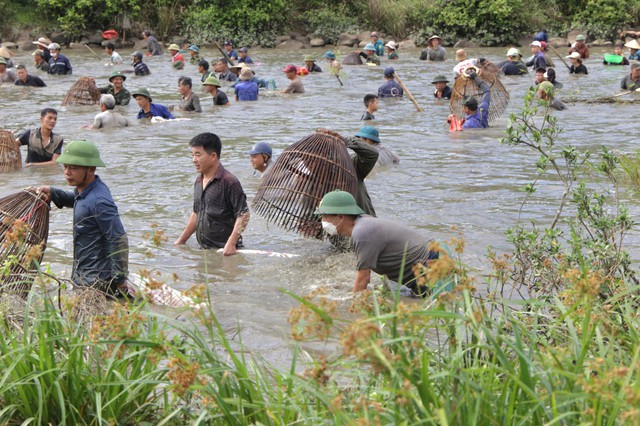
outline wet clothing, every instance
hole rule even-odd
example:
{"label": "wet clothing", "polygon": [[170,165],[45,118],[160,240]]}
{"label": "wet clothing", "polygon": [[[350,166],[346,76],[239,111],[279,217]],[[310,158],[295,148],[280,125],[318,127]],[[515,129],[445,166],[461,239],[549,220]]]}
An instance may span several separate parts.
{"label": "wet clothing", "polygon": [[365,60],[366,63],[372,63],[376,65],[380,65],[380,59],[375,53],[369,56],[363,51],[358,54]]}
{"label": "wet clothing", "polygon": [[366,112],[361,116],[360,120],[363,121],[371,120],[375,119],[375,116],[368,111],[364,111]]}
{"label": "wet clothing", "polygon": [[235,89],[235,94],[238,101],[258,101],[258,90],[259,92],[258,84],[252,81],[241,81],[236,84]]}
{"label": "wet clothing", "polygon": [[184,67],[184,59],[183,55],[178,52],[172,58],[172,66],[177,69],[183,69]]}
{"label": "wet clothing", "polygon": [[629,58],[627,59],[631,60],[635,60],[640,61],[640,50],[637,50],[634,54],[630,54]]}
{"label": "wet clothing", "polygon": [[153,36],[148,36],[147,40],[148,44],[148,52],[153,56],[158,56],[163,54],[162,48],[158,40]]}
{"label": "wet clothing", "polygon": [[67,57],[61,54],[60,54],[55,58],[52,56],[49,61],[49,67],[48,74],[65,75],[72,74],[72,67]]}
{"label": "wet clothing", "polygon": [[490,88],[487,84],[479,78],[476,78],[475,82],[482,92],[482,100],[478,106],[478,110],[474,114],[470,114],[465,117],[465,121],[463,125],[463,129],[476,128],[485,128],[489,127],[488,120],[491,93]]}
{"label": "wet clothing", "polygon": [[17,79],[15,81],[15,85],[18,86],[42,87],[46,87],[46,83],[39,77],[31,75],[28,75],[26,81],[22,82],[24,81]]}
{"label": "wet clothing", "polygon": [[[605,55],[605,59],[603,60],[603,64],[606,65],[630,65],[630,64],[629,60],[625,57],[623,56],[619,56],[621,58],[620,62],[611,62],[607,61],[607,55]],[[611,55],[613,56],[617,56],[619,55]]]}
{"label": "wet clothing", "polygon": [[556,90],[561,89],[564,87],[562,83],[559,82],[554,80],[555,81],[551,82]]}
{"label": "wet clothing", "polygon": [[10,69],[6,69],[4,73],[0,74],[0,83],[14,83],[17,79],[17,75],[15,71]]}
{"label": "wet clothing", "polygon": [[588,74],[588,71],[585,65],[583,64],[581,64],[576,67],[575,65],[571,65],[569,68],[569,73],[572,74]]}
{"label": "wet clothing", "polygon": [[428,260],[439,258],[437,252],[432,252],[427,249],[427,241],[415,230],[390,220],[381,219],[365,215],[356,218],[351,237],[352,244],[357,260],[357,270],[372,270],[381,275],[386,275],[391,281],[399,282],[402,275],[402,283],[408,287],[417,295],[422,294],[415,281],[416,277],[413,271],[413,266],[418,263],[426,265]]}
{"label": "wet clothing", "polygon": [[561,101],[557,99],[553,99],[550,103],[550,108],[557,110],[566,110],[567,108],[567,106]]}
{"label": "wet clothing", "polygon": [[535,55],[532,56],[530,60],[526,62],[526,67],[532,66],[535,72],[538,68],[544,68],[546,71],[547,65],[544,53],[542,51],[538,51]]}
{"label": "wet clothing", "polygon": [[308,68],[309,73],[316,72],[322,72],[321,66],[320,68],[314,61],[311,68]]}
{"label": "wet clothing", "polygon": [[49,68],[49,65],[48,61],[43,61],[38,64],[34,65],[36,66],[36,69],[46,72],[48,72]]}
{"label": "wet clothing", "polygon": [[49,142],[45,147],[40,128],[33,130],[29,130],[22,134],[19,139],[21,145],[28,145],[26,163],[39,163],[51,161],[55,154],[60,155],[62,151],[62,147],[64,142],[62,137],[52,132],[50,136]]}
{"label": "wet clothing", "polygon": [[395,50],[388,54],[388,59],[390,60],[394,60],[399,59],[399,55],[398,54]]}
{"label": "wet clothing", "polygon": [[358,205],[365,213],[372,216],[376,216],[371,200],[365,185],[364,180],[375,166],[379,156],[378,151],[372,146],[356,138],[348,138],[345,145],[354,152],[352,159],[356,172],[358,183],[357,193],[355,198]]}
{"label": "wet clothing", "polygon": [[238,76],[230,71],[228,68],[225,72],[219,74],[218,78],[220,82],[227,81],[231,82],[235,82],[237,80]]}
{"label": "wet clothing", "polygon": [[578,46],[577,43],[575,47],[570,48],[569,53],[569,55],[574,52],[578,52],[580,55],[582,59],[589,59],[589,50],[586,44],[582,43],[582,44]]}
{"label": "wet clothing", "polygon": [[150,71],[147,65],[141,61],[139,61],[132,64],[134,68],[134,74],[137,76],[145,76],[150,74]]}
{"label": "wet clothing", "polygon": [[58,208],[73,207],[73,242],[74,248],[72,278],[74,285],[82,287],[94,287],[103,291],[115,290],[116,286],[124,283],[128,273],[128,238],[120,219],[117,207],[107,186],[106,186],[96,174],[95,180],[81,192],[51,188],[51,200]]}
{"label": "wet clothing", "polygon": [[94,128],[123,127],[129,126],[129,121],[121,114],[113,110],[105,110],[95,116],[92,126]]}
{"label": "wet clothing", "polygon": [[114,86],[110,84],[110,85],[99,89],[101,94],[108,94],[112,95],[115,99],[117,105],[127,105],[130,103],[131,95],[129,91],[124,87],[117,93],[114,92]]}
{"label": "wet clothing", "polygon": [[113,51],[111,55],[110,60],[111,64],[114,65],[122,64],[123,62],[123,60],[121,56],[115,51]]}
{"label": "wet clothing", "polygon": [[234,48],[230,50],[232,51],[226,52],[226,48],[225,51],[230,59],[234,59],[236,60],[238,59],[238,55]]}
{"label": "wet clothing", "polygon": [[381,98],[399,97],[403,97],[403,90],[400,84],[394,80],[387,80],[384,84],[379,87],[378,92],[378,97]]}
{"label": "wet clothing", "polygon": [[622,78],[620,87],[624,90],[637,90],[640,86],[640,79],[635,81],[631,79],[631,74],[629,74]]}
{"label": "wet clothing", "polygon": [[190,57],[190,63],[194,65],[198,65],[197,64],[202,58],[198,55],[200,54],[197,54]]}
{"label": "wet clothing", "polygon": [[507,61],[502,62],[496,65],[500,68],[504,75],[524,75],[528,74],[528,69],[524,62],[520,60],[514,61]]}
{"label": "wet clothing", "polygon": [[254,63],[251,58],[247,55],[247,56],[238,59],[238,63],[253,64],[255,64]]}
{"label": "wet clothing", "polygon": [[291,80],[288,86],[284,91],[286,93],[304,93],[305,91],[304,86],[301,79],[296,76],[293,80]]}
{"label": "wet clothing", "polygon": [[[238,179],[220,164],[213,178],[203,190],[203,175],[198,176],[194,185],[194,197],[193,212],[197,214],[196,238],[202,248],[223,248],[232,233],[237,218],[249,211],[246,200],[246,196]],[[239,237],[236,248],[242,247],[242,237]]]}
{"label": "wet clothing", "polygon": [[173,119],[175,118],[169,110],[164,106],[159,104],[151,103],[149,112],[144,112],[141,108],[137,115],[137,119],[149,118],[156,117],[160,117],[166,119]]}
{"label": "wet clothing", "polygon": [[177,107],[177,109],[181,111],[196,112],[202,112],[202,109],[200,103],[199,97],[192,91],[188,98],[183,97]]}
{"label": "wet clothing", "polygon": [[379,143],[371,145],[369,145],[378,151],[378,159],[376,164],[380,166],[387,166],[401,162],[399,156],[385,146]]}
{"label": "wet clothing", "polygon": [[213,105],[227,105],[229,102],[228,96],[225,93],[218,89],[215,96],[213,96]]}
{"label": "wet clothing", "polygon": [[419,58],[420,60],[435,61],[444,61],[446,58],[446,50],[442,46],[438,46],[436,49],[430,48],[423,49]]}
{"label": "wet clothing", "polygon": [[384,54],[384,43],[382,40],[378,39],[374,44],[374,49],[375,47],[374,53],[378,56],[383,56]]}
{"label": "wet clothing", "polygon": [[437,99],[450,99],[452,94],[452,88],[446,85],[442,91],[442,92],[441,96],[438,96],[438,91],[436,88],[434,91],[434,97]]}

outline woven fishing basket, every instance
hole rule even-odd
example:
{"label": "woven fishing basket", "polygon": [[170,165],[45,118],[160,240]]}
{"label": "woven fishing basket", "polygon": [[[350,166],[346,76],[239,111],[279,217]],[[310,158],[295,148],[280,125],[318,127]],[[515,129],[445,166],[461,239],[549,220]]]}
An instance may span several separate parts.
{"label": "woven fishing basket", "polygon": [[0,172],[3,173],[20,169],[22,165],[22,162],[20,150],[20,145],[18,141],[16,141],[12,133],[6,130],[0,130]]}
{"label": "woven fishing basket", "polygon": [[287,230],[292,230],[306,237],[324,238],[319,216],[313,214],[325,194],[336,189],[344,190],[355,196],[357,189],[357,179],[353,163],[342,138],[338,133],[323,129],[319,130],[295,143],[286,149],[267,172],[253,202],[254,211],[267,220]]}
{"label": "woven fishing basket", "polygon": [[351,52],[343,59],[342,64],[345,65],[363,65],[363,61],[361,57],[357,53],[353,52]]}
{"label": "woven fishing basket", "polygon": [[41,262],[46,245],[48,235],[50,206],[44,194],[37,192],[33,189],[26,189],[19,192],[0,199],[0,266],[4,269],[4,273],[0,275],[0,295],[9,292],[14,292],[26,297],[37,275],[37,265]]}
{"label": "woven fishing basket", "polygon": [[80,77],[76,83],[69,89],[62,103],[63,106],[68,105],[95,105],[99,103],[100,96],[100,92],[95,83],[94,79],[90,77]]}
{"label": "woven fishing basket", "polygon": [[[491,95],[489,111],[489,120],[491,123],[504,113],[509,101],[509,94],[507,90],[503,85],[498,77],[500,70],[496,65],[489,61],[485,61],[481,64],[476,65],[478,77],[488,84],[491,91]],[[471,79],[464,73],[455,79],[452,91],[452,95],[450,99],[450,112],[460,119],[465,117],[463,102],[467,97],[476,97],[480,103],[483,94],[475,81]]]}

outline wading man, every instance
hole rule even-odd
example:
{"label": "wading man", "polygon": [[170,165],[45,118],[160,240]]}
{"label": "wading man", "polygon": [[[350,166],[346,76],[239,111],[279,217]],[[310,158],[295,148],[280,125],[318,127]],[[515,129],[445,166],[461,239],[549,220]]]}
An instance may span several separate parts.
{"label": "wading man", "polygon": [[40,120],[41,126],[34,130],[29,130],[22,134],[18,140],[21,145],[28,145],[25,167],[47,165],[54,165],[62,152],[63,138],[53,132],[57,122],[58,115],[56,110],[51,108],[44,108],[40,114]]}
{"label": "wading man", "polygon": [[71,278],[75,287],[90,287],[105,293],[119,297],[128,295],[126,280],[128,272],[128,239],[109,189],[95,173],[97,167],[105,167],[97,148],[90,142],[83,140],[69,142],[57,162],[64,165],[64,177],[70,186],[76,188],[72,191],[46,186],[37,189],[47,194],[58,208],[73,207],[73,244],[74,250],[72,274]]}
{"label": "wading man", "polygon": [[246,196],[238,179],[224,168],[220,162],[221,142],[218,136],[212,133],[203,133],[194,137],[189,143],[191,150],[193,164],[200,174],[195,180],[193,211],[180,237],[175,241],[174,245],[183,245],[195,232],[198,243],[204,249],[217,248],[223,248],[223,255],[234,255],[238,249],[243,247],[241,235],[248,223],[250,215],[246,200]]}

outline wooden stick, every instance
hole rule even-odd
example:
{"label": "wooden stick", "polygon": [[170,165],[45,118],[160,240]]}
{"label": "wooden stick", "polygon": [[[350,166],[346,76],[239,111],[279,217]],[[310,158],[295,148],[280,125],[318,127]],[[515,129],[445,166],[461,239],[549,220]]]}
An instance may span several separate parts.
{"label": "wooden stick", "polygon": [[234,65],[234,63],[223,48],[221,47],[217,41],[213,41],[213,42],[219,51],[222,53],[228,64],[233,65]]}
{"label": "wooden stick", "polygon": [[403,89],[405,93],[406,92],[407,96],[414,105],[419,113],[424,111],[423,109],[418,103],[412,94],[403,82],[397,73],[393,73],[395,78]]}
{"label": "wooden stick", "polygon": [[89,45],[85,43],[84,46],[88,48],[101,62],[104,59],[98,55],[92,48],[88,46]]}
{"label": "wooden stick", "polygon": [[570,67],[566,62],[564,58],[562,56],[553,46],[549,45],[547,46],[553,50],[553,51],[563,63],[569,70],[570,68]]}

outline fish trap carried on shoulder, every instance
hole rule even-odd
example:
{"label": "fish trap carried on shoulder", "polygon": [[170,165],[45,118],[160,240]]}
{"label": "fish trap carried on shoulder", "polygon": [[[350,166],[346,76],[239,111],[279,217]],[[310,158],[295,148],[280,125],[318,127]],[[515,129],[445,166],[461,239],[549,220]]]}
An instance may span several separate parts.
{"label": "fish trap carried on shoulder", "polygon": [[62,103],[63,106],[70,105],[95,105],[99,104],[100,96],[100,92],[96,85],[95,80],[90,77],[80,77],[76,83],[69,89]]}
{"label": "fish trap carried on shoulder", "polygon": [[508,104],[510,97],[508,91],[501,82],[499,78],[500,69],[496,65],[489,61],[485,61],[481,64],[477,62],[473,65],[471,63],[466,67],[462,67],[460,74],[455,80],[452,90],[452,94],[450,100],[450,112],[460,119],[465,117],[463,102],[470,97],[475,97],[480,103],[483,93],[474,80],[468,77],[466,72],[469,68],[474,67],[478,77],[486,83],[490,87],[491,95],[488,120],[491,122],[495,120],[504,113]]}
{"label": "fish trap carried on shoulder", "polygon": [[29,188],[0,199],[0,294],[8,292],[15,292],[24,297],[28,294],[37,273],[37,265],[41,262],[48,238],[50,205],[46,198],[45,194],[38,192],[34,189]]}
{"label": "fish trap carried on shoulder", "polygon": [[0,130],[0,173],[4,173],[20,169],[22,166],[22,160],[20,150],[20,145],[11,132],[6,130]]}
{"label": "fish trap carried on shoulder", "polygon": [[355,195],[357,190],[357,179],[353,163],[342,137],[338,133],[320,128],[319,130],[295,143],[285,150],[266,173],[253,202],[253,210],[267,220],[287,230],[292,230],[306,237],[324,238],[319,216],[313,214],[325,194],[336,189],[340,189]]}

